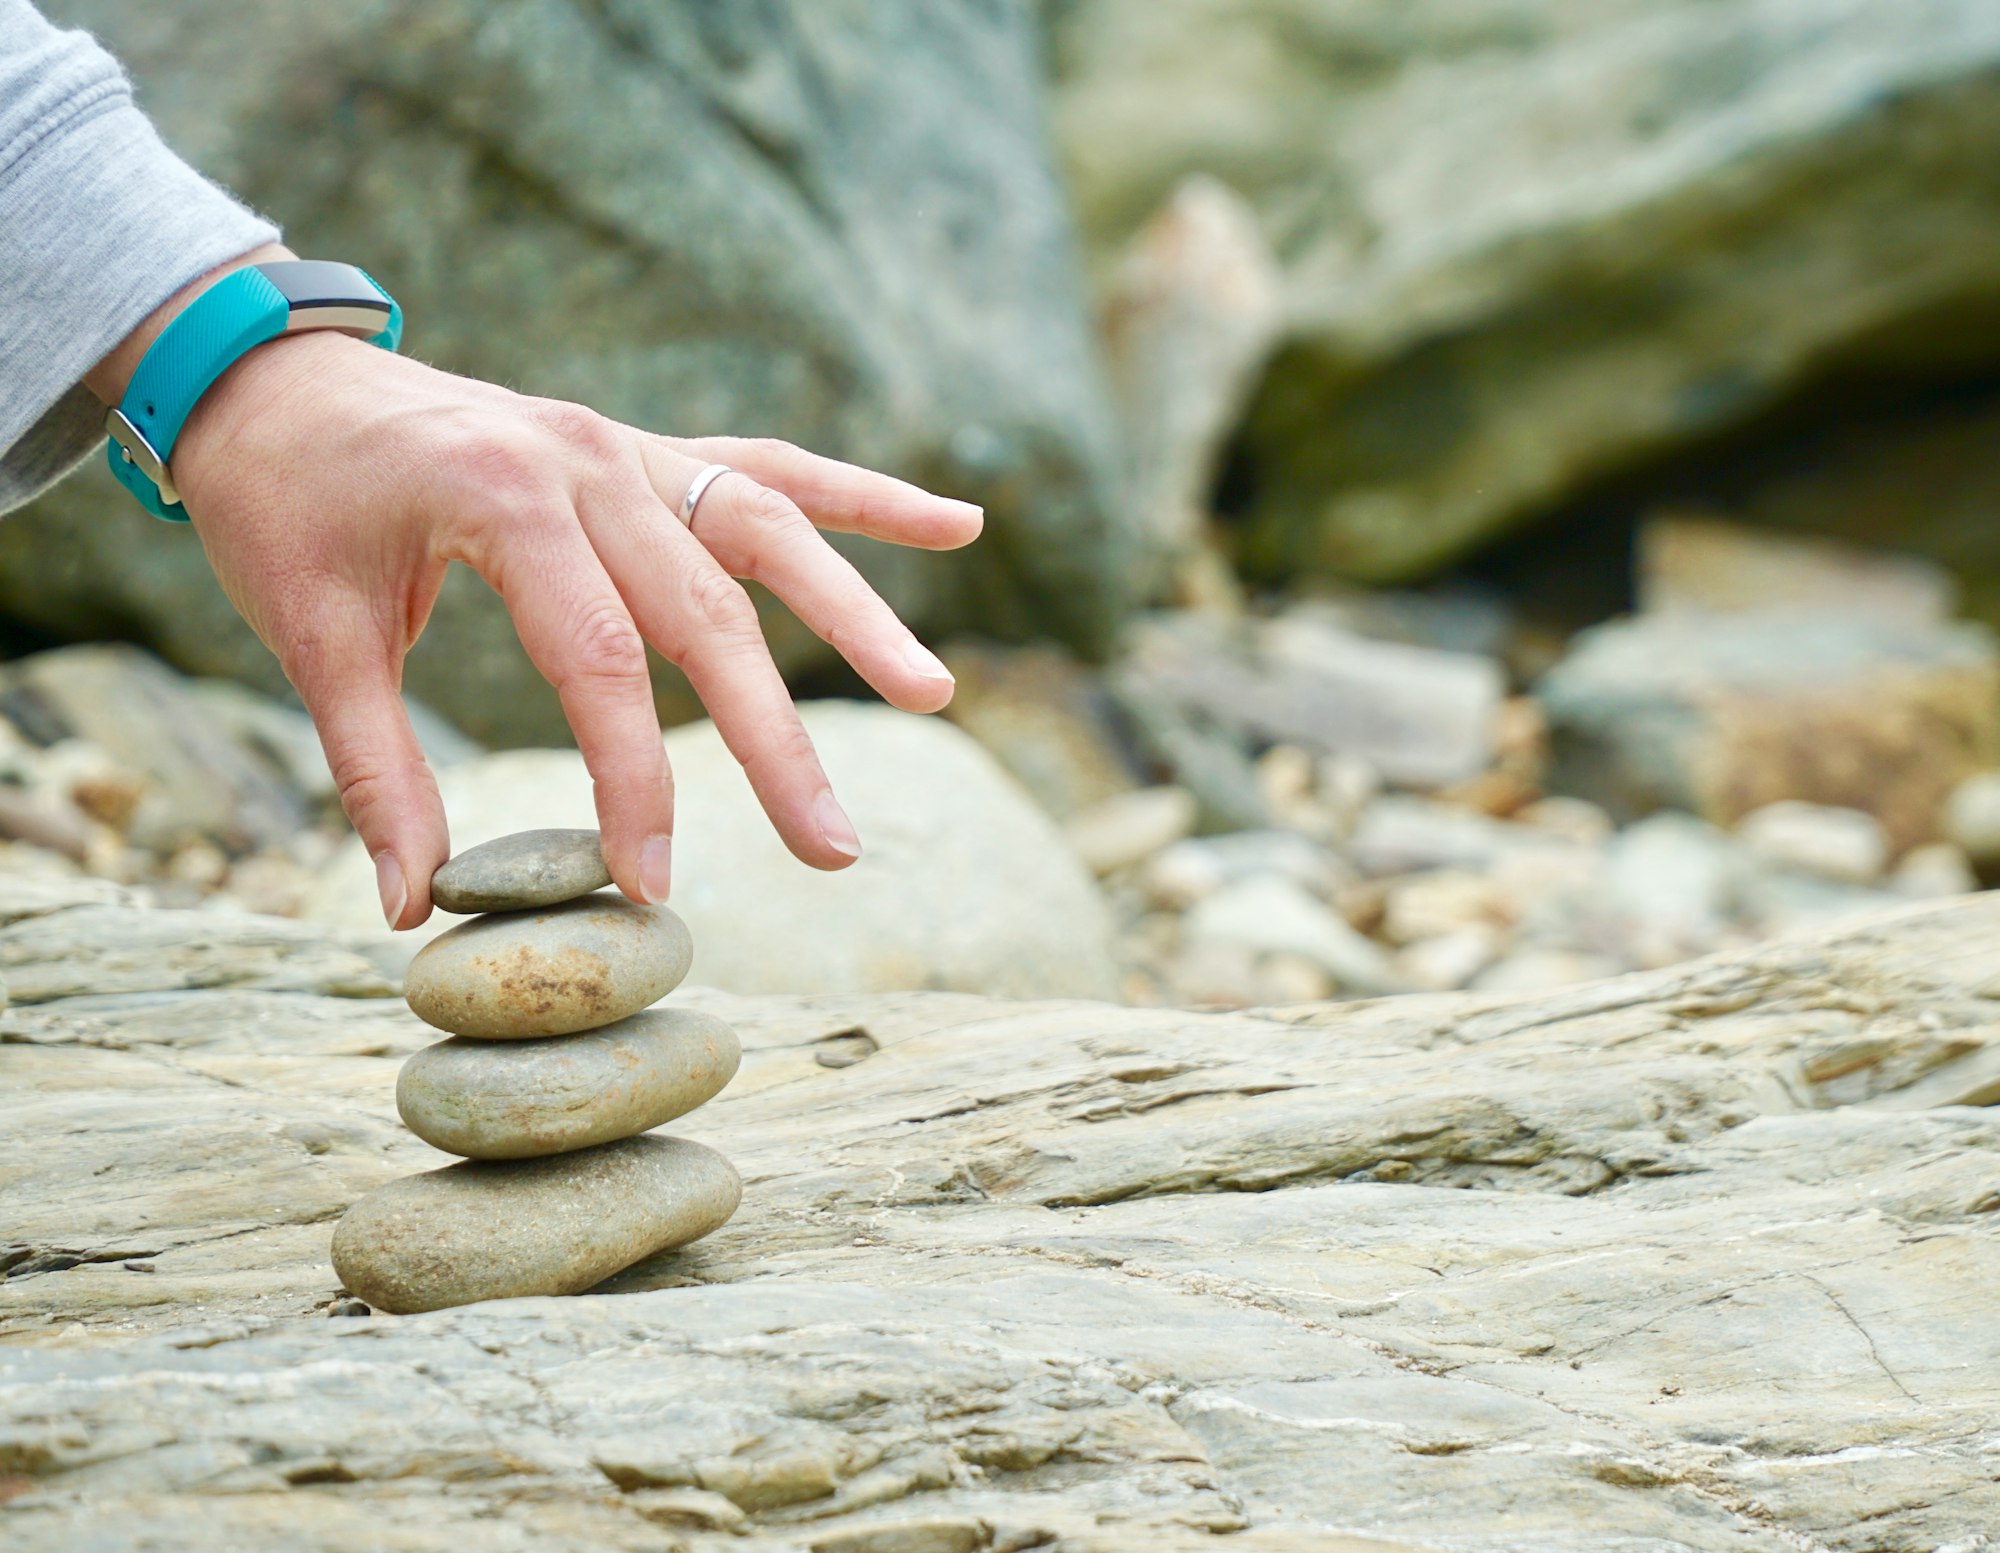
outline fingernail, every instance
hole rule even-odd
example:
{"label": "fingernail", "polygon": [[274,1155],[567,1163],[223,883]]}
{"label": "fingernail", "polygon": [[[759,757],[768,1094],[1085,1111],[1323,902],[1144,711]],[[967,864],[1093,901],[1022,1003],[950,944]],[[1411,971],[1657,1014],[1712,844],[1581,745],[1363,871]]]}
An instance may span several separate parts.
{"label": "fingernail", "polygon": [[830,790],[823,790],[815,802],[814,816],[824,839],[833,849],[852,859],[861,856],[861,845],[852,825]]}
{"label": "fingernail", "polygon": [[377,855],[375,861],[379,895],[386,922],[392,929],[396,926],[408,902],[408,893],[403,871],[393,853],[385,850]]}
{"label": "fingernail", "polygon": [[921,677],[955,683],[955,679],[940,659],[920,642],[912,638],[904,647],[902,656],[909,667]]}
{"label": "fingernail", "polygon": [[638,857],[638,873],[641,892],[648,903],[657,904],[664,902],[669,895],[671,879],[671,838],[664,835],[648,838],[642,846]]}

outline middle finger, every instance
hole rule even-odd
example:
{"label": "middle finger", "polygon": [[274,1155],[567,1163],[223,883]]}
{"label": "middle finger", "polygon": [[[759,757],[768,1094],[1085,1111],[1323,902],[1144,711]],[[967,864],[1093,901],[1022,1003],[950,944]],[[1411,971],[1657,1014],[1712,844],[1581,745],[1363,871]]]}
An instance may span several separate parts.
{"label": "middle finger", "polygon": [[753,603],[646,483],[637,477],[603,477],[579,494],[577,505],[586,533],[645,637],[686,674],[787,847],[801,860],[824,869],[842,868],[859,856],[859,842],[831,787],[766,644]]}

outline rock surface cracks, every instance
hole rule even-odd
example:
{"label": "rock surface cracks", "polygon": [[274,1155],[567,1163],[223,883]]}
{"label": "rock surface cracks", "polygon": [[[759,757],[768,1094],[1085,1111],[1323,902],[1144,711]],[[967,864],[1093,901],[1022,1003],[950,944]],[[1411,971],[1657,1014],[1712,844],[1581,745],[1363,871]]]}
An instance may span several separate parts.
{"label": "rock surface cracks", "polygon": [[[699,1246],[641,1263],[590,1294],[395,1318],[343,1318],[324,1255],[329,1222],[372,1187],[443,1161],[395,1121],[394,1069],[432,1034],[394,1001],[339,988],[336,951],[240,932],[247,973],[228,979],[222,924],[195,985],[171,956],[104,993],[44,989],[0,1021],[0,1540],[23,1553],[149,1545],[498,1550],[536,1541],[630,1550],[1134,1549],[1373,1550],[1849,1553],[1983,1546],[2000,1520],[1992,1419],[2000,1414],[1999,1244],[2000,902],[1980,897],[1693,964],[1534,996],[1434,995],[1226,1016],[931,994],[749,999],[684,989],[671,1002],[724,1016],[745,1039],[739,1081],[676,1132],[724,1143],[750,1185],[743,1213]],[[20,965],[47,963],[66,931],[103,944],[110,912],[142,943],[155,917],[125,904],[42,902]]]}

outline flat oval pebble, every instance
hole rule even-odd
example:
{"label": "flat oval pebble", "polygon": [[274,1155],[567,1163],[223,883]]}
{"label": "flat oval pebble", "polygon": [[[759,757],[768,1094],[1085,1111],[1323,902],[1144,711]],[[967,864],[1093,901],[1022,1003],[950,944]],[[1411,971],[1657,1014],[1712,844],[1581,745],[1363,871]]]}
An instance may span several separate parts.
{"label": "flat oval pebble", "polygon": [[644,1009],[677,986],[689,968],[693,946],[683,921],[666,907],[638,905],[614,895],[596,895],[540,909],[476,917],[445,932],[418,952],[405,972],[405,999],[419,1018],[451,1034],[493,1040],[559,1035],[606,1025]]}
{"label": "flat oval pebble", "polygon": [[691,1009],[647,1010],[607,1027],[572,1035],[503,1043],[454,1037],[413,1055],[401,1068],[396,1091],[398,1110],[412,1132],[439,1149],[476,1159],[523,1159],[578,1149],[648,1131],[697,1108],[722,1090],[739,1068],[741,1047],[734,1031],[720,1019]]}
{"label": "flat oval pebble", "polygon": [[357,1201],[335,1227],[332,1262],[345,1287],[377,1309],[401,1315],[492,1299],[580,1293],[646,1256],[699,1239],[725,1223],[741,1200],[740,1178],[722,1154],[688,1140],[647,1135],[543,1159],[463,1162],[387,1184]]}
{"label": "flat oval pebble", "polygon": [[526,909],[559,903],[596,891],[612,882],[603,858],[597,830],[541,829],[515,833],[471,848],[449,860],[436,871],[431,882],[431,899],[440,909],[458,914]]}

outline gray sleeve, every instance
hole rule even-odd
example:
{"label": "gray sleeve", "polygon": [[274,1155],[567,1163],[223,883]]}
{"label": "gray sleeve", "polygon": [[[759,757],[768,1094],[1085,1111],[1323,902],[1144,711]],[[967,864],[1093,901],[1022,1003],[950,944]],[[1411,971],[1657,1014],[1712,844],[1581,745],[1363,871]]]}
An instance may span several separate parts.
{"label": "gray sleeve", "polygon": [[134,101],[130,84],[118,63],[85,33],[53,28],[27,0],[0,0],[0,513],[22,504],[75,466],[103,442],[103,408],[83,386],[82,377],[169,296],[210,269],[277,237],[277,232],[169,151]]}

